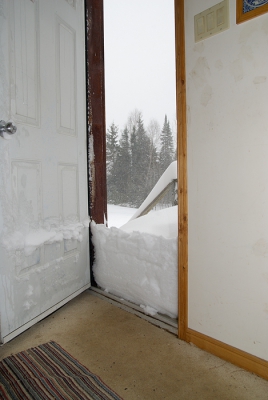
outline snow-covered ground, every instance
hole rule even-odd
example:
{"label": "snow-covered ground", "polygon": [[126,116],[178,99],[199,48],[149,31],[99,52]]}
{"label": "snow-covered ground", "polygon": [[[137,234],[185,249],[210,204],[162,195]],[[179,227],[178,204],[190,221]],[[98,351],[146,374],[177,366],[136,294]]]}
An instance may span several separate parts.
{"label": "snow-covered ground", "polygon": [[154,212],[131,221],[120,228],[113,227],[109,228],[91,222],[92,238],[95,250],[95,261],[93,267],[94,276],[97,283],[104,290],[139,305],[149,314],[153,315],[159,312],[175,318],[178,314],[178,284],[177,251],[178,247],[177,232],[177,206]]}
{"label": "snow-covered ground", "polygon": [[121,206],[108,204],[107,207],[107,215],[108,213],[107,219],[107,223],[108,227],[116,227],[118,228],[127,223],[137,210],[136,208],[124,207]]}

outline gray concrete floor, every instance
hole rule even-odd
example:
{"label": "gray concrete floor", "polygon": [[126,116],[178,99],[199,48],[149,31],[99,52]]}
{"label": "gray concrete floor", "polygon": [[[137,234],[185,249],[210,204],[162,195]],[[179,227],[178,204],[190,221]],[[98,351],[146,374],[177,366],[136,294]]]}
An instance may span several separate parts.
{"label": "gray concrete floor", "polygon": [[231,400],[235,399],[244,400],[268,400],[268,381],[262,379],[180,340],[174,335],[160,328],[97,297],[91,291],[86,291],[56,312],[34,326],[10,342],[0,347],[0,360],[9,355],[46,342],[52,340],[58,343],[89,369],[96,374],[125,400],[147,399],[192,400]]}

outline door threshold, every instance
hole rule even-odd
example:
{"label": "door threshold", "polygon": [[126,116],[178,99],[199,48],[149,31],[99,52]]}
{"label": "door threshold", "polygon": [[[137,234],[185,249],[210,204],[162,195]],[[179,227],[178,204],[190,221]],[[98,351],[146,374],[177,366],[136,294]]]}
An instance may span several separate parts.
{"label": "door threshold", "polygon": [[165,315],[159,314],[152,316],[145,313],[142,308],[131,302],[118,297],[114,295],[96,287],[91,286],[89,290],[94,295],[118,307],[139,317],[144,319],[149,322],[173,334],[178,335],[178,320]]}

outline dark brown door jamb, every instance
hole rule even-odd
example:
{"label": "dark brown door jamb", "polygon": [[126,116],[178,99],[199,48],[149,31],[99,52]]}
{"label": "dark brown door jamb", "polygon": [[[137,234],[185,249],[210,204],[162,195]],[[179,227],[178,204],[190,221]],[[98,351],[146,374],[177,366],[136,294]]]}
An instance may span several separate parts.
{"label": "dark brown door jamb", "polygon": [[86,41],[86,69],[87,99],[88,159],[89,198],[89,214],[92,220],[99,224],[103,224],[105,219],[107,219],[107,200],[106,177],[106,138],[105,115],[104,61],[104,38],[103,15],[103,0],[85,0]]}

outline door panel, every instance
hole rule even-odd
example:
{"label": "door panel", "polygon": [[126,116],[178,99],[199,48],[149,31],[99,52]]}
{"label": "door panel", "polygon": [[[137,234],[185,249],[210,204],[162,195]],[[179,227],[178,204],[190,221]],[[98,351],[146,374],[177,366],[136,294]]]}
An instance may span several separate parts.
{"label": "door panel", "polygon": [[3,62],[0,68],[1,77],[0,88],[0,119],[13,121],[18,131],[7,140],[0,137],[0,286],[1,340],[6,341],[38,319],[47,314],[90,285],[88,242],[88,217],[85,77],[84,0],[0,0],[0,55]]}
{"label": "door panel", "polygon": [[22,0],[15,3],[10,20],[11,28],[11,48],[12,84],[14,91],[14,98],[12,102],[12,114],[16,117],[16,121],[26,122],[32,125],[39,125],[39,119],[40,96],[39,83],[39,20],[38,16],[39,12],[38,1],[33,1]]}
{"label": "door panel", "polygon": [[62,20],[57,18],[56,24],[57,24],[56,30],[57,60],[57,86],[58,104],[59,104],[57,117],[58,125],[58,130],[62,133],[73,135],[76,135],[75,128],[76,117],[75,102],[76,87],[75,70],[76,61],[75,59],[76,55],[75,40],[75,31]]}

